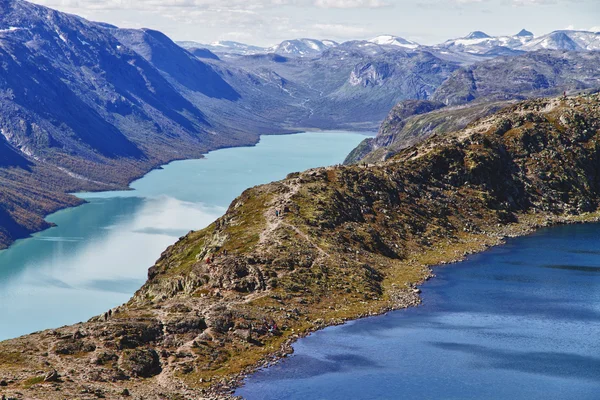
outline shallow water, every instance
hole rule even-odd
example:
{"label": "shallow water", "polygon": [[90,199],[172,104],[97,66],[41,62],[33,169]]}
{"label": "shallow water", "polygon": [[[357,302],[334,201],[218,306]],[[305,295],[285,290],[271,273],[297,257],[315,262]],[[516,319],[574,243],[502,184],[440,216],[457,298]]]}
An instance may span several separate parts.
{"label": "shallow water", "polygon": [[600,399],[600,224],[551,227],[530,236],[510,240],[508,244],[471,257],[465,262],[435,269],[436,277],[422,286],[423,306],[325,329],[299,341],[294,347],[294,355],[275,366],[252,375],[236,393],[250,400],[269,399],[519,399]]}
{"label": "shallow water", "polygon": [[288,173],[342,162],[346,155],[365,137],[361,134],[346,132],[320,132],[281,136],[265,136],[257,146],[219,150],[208,154],[205,159],[173,162],[162,169],[153,171],[132,184],[133,191],[79,194],[90,202],[79,207],[60,211],[46,218],[58,226],[19,241],[6,251],[0,251],[0,340],[39,330],[86,320],[126,301],[145,282],[147,270],[167,247],[191,229],[201,229],[223,214],[230,202],[248,187],[284,178]]}

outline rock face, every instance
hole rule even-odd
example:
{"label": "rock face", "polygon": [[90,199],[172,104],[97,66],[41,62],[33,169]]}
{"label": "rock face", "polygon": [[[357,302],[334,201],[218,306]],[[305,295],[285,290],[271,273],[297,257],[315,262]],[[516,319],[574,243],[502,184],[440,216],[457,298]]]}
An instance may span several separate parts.
{"label": "rock face", "polygon": [[[133,396],[153,399],[210,396],[215,393],[227,393],[236,382],[231,377],[289,352],[289,342],[306,332],[348,319],[419,304],[417,285],[431,275],[427,265],[460,260],[464,255],[500,243],[503,237],[522,234],[552,223],[597,220],[600,195],[600,95],[533,100],[509,106],[456,132],[435,135],[377,165],[320,168],[293,174],[281,181],[248,189],[231,204],[226,214],[202,231],[191,232],[166,250],[149,272],[149,279],[129,302],[83,324],[47,331],[0,343],[0,378],[7,383],[1,390],[10,397],[54,399],[107,397],[116,398],[126,390]],[[44,373],[55,370],[62,379],[44,383]]]}

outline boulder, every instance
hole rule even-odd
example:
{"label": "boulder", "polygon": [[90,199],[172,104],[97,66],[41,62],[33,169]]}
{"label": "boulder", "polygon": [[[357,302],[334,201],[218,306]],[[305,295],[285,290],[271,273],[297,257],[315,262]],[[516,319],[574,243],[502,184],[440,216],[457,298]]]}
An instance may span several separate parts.
{"label": "boulder", "polygon": [[162,369],[159,356],[155,350],[151,348],[139,348],[135,349],[129,349],[124,351],[120,359],[119,364],[120,367],[124,372],[133,377],[139,377],[146,378],[154,376],[160,373]]}

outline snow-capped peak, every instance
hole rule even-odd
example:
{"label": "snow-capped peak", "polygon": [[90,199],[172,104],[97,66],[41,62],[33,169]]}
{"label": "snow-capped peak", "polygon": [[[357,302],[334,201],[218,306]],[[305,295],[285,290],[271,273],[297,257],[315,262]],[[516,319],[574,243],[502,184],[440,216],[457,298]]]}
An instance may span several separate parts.
{"label": "snow-capped peak", "polygon": [[381,35],[371,39],[368,42],[380,45],[398,46],[413,49],[419,47],[418,43],[405,39],[401,37],[390,35]]}
{"label": "snow-capped peak", "polygon": [[301,56],[318,54],[330,48],[338,45],[338,43],[331,40],[319,40],[307,38],[299,38],[301,39],[286,40],[280,43],[280,44],[269,49],[269,51],[277,54],[284,55]]}
{"label": "snow-capped peak", "polygon": [[491,38],[490,36],[485,33],[481,31],[476,31],[472,32],[463,39],[484,39]]}

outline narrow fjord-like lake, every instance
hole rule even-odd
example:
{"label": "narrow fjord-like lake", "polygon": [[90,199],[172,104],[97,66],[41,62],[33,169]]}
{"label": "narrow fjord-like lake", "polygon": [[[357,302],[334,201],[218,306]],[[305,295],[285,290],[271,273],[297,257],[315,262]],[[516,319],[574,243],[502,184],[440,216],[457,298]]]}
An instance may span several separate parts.
{"label": "narrow fjord-like lake", "polygon": [[437,277],[422,286],[423,306],[325,329],[299,341],[294,347],[295,353],[277,365],[252,375],[236,393],[250,400],[273,399],[299,400],[394,399],[535,399],[546,400],[561,399],[600,400],[600,224],[549,227],[529,236],[510,240],[507,244],[470,257],[464,262],[434,269]]}
{"label": "narrow fjord-like lake", "polygon": [[220,150],[208,154],[205,159],[173,162],[162,169],[154,171],[132,184],[133,191],[81,194],[90,203],[53,214],[47,219],[58,226],[15,243],[9,250],[0,251],[0,340],[40,330],[86,320],[126,301],[146,280],[147,270],[167,247],[191,229],[201,229],[223,214],[231,201],[248,187],[281,179],[291,172],[340,163],[345,157],[365,136],[361,134],[348,132],[317,132],[280,136],[263,136],[258,146]]}

